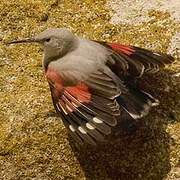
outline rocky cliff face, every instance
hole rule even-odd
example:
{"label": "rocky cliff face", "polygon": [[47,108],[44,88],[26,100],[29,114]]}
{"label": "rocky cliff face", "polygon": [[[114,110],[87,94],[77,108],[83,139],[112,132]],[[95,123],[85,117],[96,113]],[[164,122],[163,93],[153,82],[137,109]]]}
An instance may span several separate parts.
{"label": "rocky cliff face", "polygon": [[[65,1],[57,0],[51,0],[47,1],[41,0],[36,1],[32,0],[16,0],[8,1],[2,0],[0,3],[0,35],[0,179],[5,180],[28,179],[41,180],[62,179],[121,179],[125,180],[134,179],[161,179],[174,180],[180,178],[180,69],[180,63],[179,59],[180,53],[180,22],[180,13],[179,15],[180,4],[178,0],[169,1],[165,0],[156,1],[154,0],[131,1],[127,0],[121,1],[102,1],[84,0],[86,1],[74,0]],[[118,136],[111,138],[110,145],[104,145],[96,149],[89,147],[78,148],[74,146],[65,129],[61,121],[56,115],[51,101],[49,89],[43,74],[41,65],[42,51],[40,47],[36,45],[29,45],[5,46],[3,42],[14,39],[31,36],[49,27],[67,27],[79,35],[97,40],[116,41],[126,44],[131,44],[157,51],[168,52],[176,57],[176,62],[160,72],[150,77],[145,77],[142,83],[151,93],[161,101],[161,104],[155,109],[143,121],[139,122],[137,131],[130,135],[120,132]]]}

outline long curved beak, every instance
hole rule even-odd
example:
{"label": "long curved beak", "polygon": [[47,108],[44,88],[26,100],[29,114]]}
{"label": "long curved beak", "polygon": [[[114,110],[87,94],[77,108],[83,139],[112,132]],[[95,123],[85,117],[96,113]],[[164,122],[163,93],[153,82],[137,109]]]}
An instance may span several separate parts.
{"label": "long curved beak", "polygon": [[28,39],[17,40],[11,41],[6,43],[6,45],[14,44],[19,43],[29,43],[38,42],[38,41],[32,38],[26,38]]}

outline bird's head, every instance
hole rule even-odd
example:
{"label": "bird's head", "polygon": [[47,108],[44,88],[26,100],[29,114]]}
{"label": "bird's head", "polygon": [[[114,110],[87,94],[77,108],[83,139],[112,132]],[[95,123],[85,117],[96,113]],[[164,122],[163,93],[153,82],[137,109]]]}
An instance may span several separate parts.
{"label": "bird's head", "polygon": [[12,41],[6,44],[26,43],[34,43],[34,42],[38,43],[42,45],[44,50],[44,64],[45,66],[50,62],[55,60],[63,56],[67,53],[71,51],[76,48],[77,44],[78,44],[77,37],[72,33],[68,30],[64,28],[51,28],[53,29],[48,29],[42,32],[36,36],[31,38],[24,39],[15,41]]}

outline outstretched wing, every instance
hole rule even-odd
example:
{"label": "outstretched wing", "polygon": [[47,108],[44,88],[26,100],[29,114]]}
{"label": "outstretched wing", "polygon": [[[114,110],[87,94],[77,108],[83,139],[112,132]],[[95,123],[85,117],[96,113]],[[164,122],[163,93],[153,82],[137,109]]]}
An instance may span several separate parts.
{"label": "outstretched wing", "polygon": [[153,73],[158,71],[160,67],[164,67],[166,65],[164,64],[169,64],[173,62],[174,60],[175,59],[171,56],[166,54],[161,53],[157,53],[141,48],[133,46],[123,45],[117,43],[113,43],[99,42],[95,41],[106,47],[109,52],[110,52],[109,61],[107,61],[107,64],[112,70],[114,72],[119,76],[122,76],[123,74],[128,75],[137,76],[135,77],[140,77],[145,73]]}
{"label": "outstretched wing", "polygon": [[76,86],[63,87],[63,82],[61,77],[54,71],[48,69],[47,76],[48,80],[52,94],[53,103],[56,110],[61,117],[66,127],[69,131],[73,138],[80,143],[87,142],[87,143],[95,145],[97,141],[104,141],[104,136],[110,134],[111,128],[117,124],[117,117],[120,116],[120,111],[119,104],[117,103],[115,98],[121,94],[121,90],[125,90],[123,86],[120,82],[115,80],[116,77],[113,77],[109,74],[102,71],[97,71],[91,74],[88,79],[84,82],[79,82]]}
{"label": "outstretched wing", "polygon": [[[81,144],[85,142],[95,145],[99,141],[104,141],[104,136],[109,134],[111,132],[111,128],[117,124],[117,120],[121,113],[121,107],[134,119],[140,118],[146,115],[149,111],[151,107],[158,104],[157,100],[147,93],[135,88],[125,87],[121,80],[124,75],[139,77],[144,73],[150,73],[157,71],[161,67],[173,61],[171,56],[163,54],[150,52],[150,51],[135,47],[109,43],[109,44],[100,42],[109,51],[106,64],[107,66],[103,67],[88,75],[87,80],[80,81],[76,79],[74,74],[72,74],[73,80],[75,80],[76,84],[72,86],[64,86],[64,80],[58,72],[48,68],[46,74],[51,90],[54,107],[61,117],[66,127],[69,131],[73,138]],[[65,78],[70,78],[71,74],[67,74],[64,70],[63,74]]]}

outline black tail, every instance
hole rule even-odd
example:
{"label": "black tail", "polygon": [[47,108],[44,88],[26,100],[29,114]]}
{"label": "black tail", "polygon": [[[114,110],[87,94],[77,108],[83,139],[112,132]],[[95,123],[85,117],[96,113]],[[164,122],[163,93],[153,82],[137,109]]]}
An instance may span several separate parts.
{"label": "black tail", "polygon": [[129,88],[129,91],[125,93],[127,94],[121,94],[118,98],[117,96],[117,101],[130,116],[135,119],[141,118],[149,113],[150,110],[152,106],[157,106],[159,103],[160,102],[149,94],[136,88]]}

